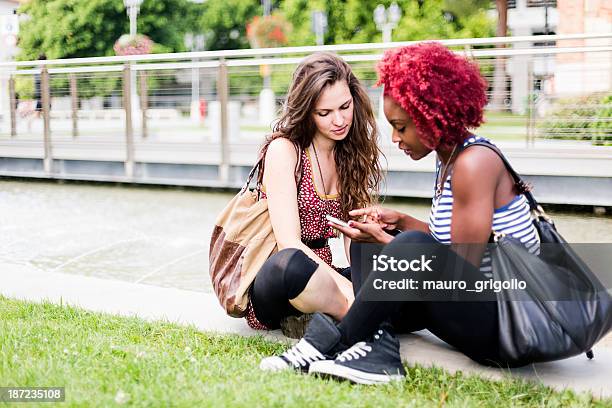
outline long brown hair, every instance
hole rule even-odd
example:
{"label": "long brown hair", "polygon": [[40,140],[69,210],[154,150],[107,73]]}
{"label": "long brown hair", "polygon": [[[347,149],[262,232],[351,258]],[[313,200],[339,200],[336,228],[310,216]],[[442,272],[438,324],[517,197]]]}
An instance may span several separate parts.
{"label": "long brown hair", "polygon": [[339,196],[343,217],[346,219],[350,210],[373,204],[378,199],[378,190],[383,176],[379,161],[380,150],[376,141],[378,131],[371,103],[367,93],[346,62],[336,55],[328,52],[317,52],[304,59],[296,69],[280,116],[273,126],[273,133],[266,141],[261,152],[265,153],[270,142],[279,137],[284,137],[292,141],[295,146],[305,149],[312,143],[316,131],[316,127],[312,115],[317,99],[325,89],[338,81],[346,81],[353,99],[354,106],[353,121],[348,134],[342,141],[335,142],[334,154],[339,183]]}

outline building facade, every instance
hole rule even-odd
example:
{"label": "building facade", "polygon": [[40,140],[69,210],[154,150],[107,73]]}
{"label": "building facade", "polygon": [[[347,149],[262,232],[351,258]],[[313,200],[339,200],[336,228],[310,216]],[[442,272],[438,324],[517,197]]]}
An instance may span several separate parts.
{"label": "building facade", "polygon": [[[578,94],[602,92],[610,92],[612,88],[612,53],[607,52],[591,53],[561,54],[556,57],[555,64],[555,92],[561,96],[570,96]],[[559,19],[558,24],[559,34],[592,33],[612,33],[612,0],[558,0]],[[610,39],[586,39],[588,40],[560,41],[560,46],[612,46]]]}
{"label": "building facade", "polygon": [[[507,59],[506,72],[511,83],[510,99],[508,104],[513,113],[524,114],[527,108],[530,91],[529,81],[533,80],[542,85],[547,84],[554,75],[554,57],[546,56],[537,57],[527,56],[517,56]],[[527,36],[553,34],[558,34],[559,13],[557,7],[557,1],[514,0],[508,2],[508,30],[510,36]],[[514,44],[514,48],[518,49],[536,46],[551,46],[555,43],[540,42],[535,44],[527,43]]]}
{"label": "building facade", "polygon": [[[527,111],[529,97],[532,92],[556,97],[568,97],[600,92],[610,92],[612,88],[612,53],[608,52],[560,54],[553,56],[545,55],[533,57],[516,56],[507,59],[506,72],[511,85],[508,105],[513,113],[523,114]],[[508,23],[509,36],[523,36],[553,34],[599,34],[612,33],[612,1],[608,0],[509,0]],[[540,47],[605,46],[612,45],[609,39],[589,39],[585,40],[565,40],[558,43],[542,41],[531,44],[527,43],[515,44],[514,48]]]}

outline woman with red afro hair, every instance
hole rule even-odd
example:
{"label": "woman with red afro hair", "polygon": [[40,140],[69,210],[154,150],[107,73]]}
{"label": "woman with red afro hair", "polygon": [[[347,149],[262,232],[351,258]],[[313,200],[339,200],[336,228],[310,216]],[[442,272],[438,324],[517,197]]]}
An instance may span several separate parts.
{"label": "woman with red afro hair", "polygon": [[[492,280],[491,259],[486,247],[493,230],[514,237],[534,253],[539,252],[539,238],[533,223],[523,184],[517,186],[490,140],[472,134],[470,130],[478,127],[483,121],[486,85],[476,64],[436,43],[424,43],[387,51],[379,65],[379,84],[384,85],[384,114],[393,128],[392,140],[410,159],[419,160],[434,151],[437,155],[436,180],[429,221],[425,222],[394,210],[375,206],[351,211],[349,215],[361,221],[350,220],[349,227],[331,224],[351,239],[351,275],[356,296],[351,308],[338,324],[319,314],[314,316],[303,339],[281,357],[272,357],[289,361],[298,356],[309,365],[309,372],[333,376],[367,384],[386,382],[406,376],[393,330],[407,332],[426,329],[477,362],[490,365],[508,365],[499,349],[499,330],[495,292],[475,299],[465,291]],[[444,283],[456,286],[442,288],[426,286],[426,282]],[[384,244],[373,249],[363,242]]]}
{"label": "woman with red afro hair", "polygon": [[384,86],[385,100],[395,102],[407,113],[415,127],[421,143],[429,149],[448,148],[462,142],[468,137],[470,128],[477,128],[483,121],[483,110],[486,103],[486,82],[481,76],[477,65],[451,52],[443,46],[435,43],[400,48],[387,53],[378,66],[379,76],[378,84]]}

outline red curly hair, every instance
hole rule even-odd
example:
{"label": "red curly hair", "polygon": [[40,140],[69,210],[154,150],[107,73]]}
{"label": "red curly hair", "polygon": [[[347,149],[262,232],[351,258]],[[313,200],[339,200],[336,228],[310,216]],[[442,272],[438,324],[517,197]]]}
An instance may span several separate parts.
{"label": "red curly hair", "polygon": [[384,85],[384,94],[393,98],[409,114],[417,129],[419,138],[429,149],[435,149],[440,146],[448,147],[464,141],[469,134],[468,128],[476,128],[483,123],[483,112],[486,100],[487,83],[480,73],[476,64],[454,53],[439,43],[422,43],[387,51],[377,66],[379,77],[378,85]]}

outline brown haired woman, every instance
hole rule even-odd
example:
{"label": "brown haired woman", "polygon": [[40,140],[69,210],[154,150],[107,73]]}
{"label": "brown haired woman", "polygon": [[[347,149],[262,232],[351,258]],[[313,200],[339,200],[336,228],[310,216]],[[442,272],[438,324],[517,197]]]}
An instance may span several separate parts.
{"label": "brown haired woman", "polygon": [[[376,142],[376,124],[368,95],[345,61],[332,53],[316,53],[306,58],[296,69],[281,116],[275,125],[273,134],[264,145],[265,163],[263,179],[263,190],[268,202],[269,213],[279,252],[269,258],[258,273],[251,290],[250,303],[247,313],[247,322],[254,329],[277,329],[288,316],[299,316],[304,313],[321,312],[340,320],[346,314],[354,298],[352,285],[346,275],[332,266],[332,257],[328,239],[337,236],[337,232],[327,224],[326,215],[346,219],[350,210],[373,204],[372,192],[377,190],[381,177],[378,161],[379,151]],[[344,239],[348,257],[350,240]]]}

